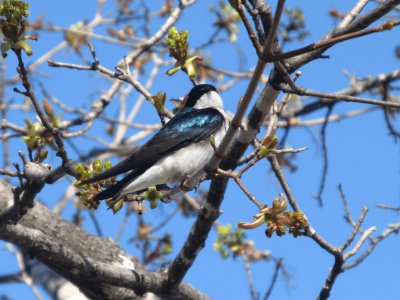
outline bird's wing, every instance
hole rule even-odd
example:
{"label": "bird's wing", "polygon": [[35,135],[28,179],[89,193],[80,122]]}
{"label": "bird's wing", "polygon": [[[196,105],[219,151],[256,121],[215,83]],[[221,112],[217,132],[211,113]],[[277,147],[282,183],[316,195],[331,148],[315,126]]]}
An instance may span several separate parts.
{"label": "bird's wing", "polygon": [[133,171],[130,173],[125,177],[110,187],[102,191],[94,196],[94,200],[101,200],[111,198],[118,194],[121,190],[122,190],[135,178],[142,173],[136,175],[135,173],[137,172]]}
{"label": "bird's wing", "polygon": [[[141,170],[146,169],[165,156],[189,145],[193,143],[197,143],[210,137],[224,122],[224,117],[218,110],[213,108],[197,109],[186,108],[180,112],[173,118],[156,134],[145,144],[135,152],[123,160],[113,167],[81,183],[86,184],[111,177],[132,170],[139,169]],[[138,172],[139,175],[144,172]]]}

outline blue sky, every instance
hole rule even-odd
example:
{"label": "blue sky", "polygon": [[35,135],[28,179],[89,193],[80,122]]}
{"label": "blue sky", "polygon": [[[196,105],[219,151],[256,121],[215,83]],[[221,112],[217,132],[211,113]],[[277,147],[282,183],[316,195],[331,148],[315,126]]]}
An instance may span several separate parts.
{"label": "blue sky", "polygon": [[[399,207],[400,201],[400,148],[389,135],[381,109],[361,116],[330,124],[327,130],[327,144],[329,148],[329,171],[323,196],[324,207],[320,208],[313,197],[318,191],[323,162],[319,138],[320,124],[309,129],[299,128],[292,129],[285,145],[297,148],[306,146],[310,149],[298,155],[292,162],[298,166],[297,172],[291,173],[285,170],[291,188],[300,206],[315,229],[332,244],[341,245],[353,229],[344,221],[344,211],[337,186],[342,183],[352,215],[356,220],[364,205],[371,207],[363,227],[377,226],[376,234],[380,234],[389,224],[400,221],[396,213],[375,208],[377,202]],[[392,71],[399,68],[399,60],[394,57],[394,49],[398,42],[399,27],[389,31],[340,44],[328,50],[329,59],[313,61],[303,68],[298,84],[319,91],[334,92],[348,86],[347,73],[362,78]],[[290,236],[266,238],[263,227],[247,232],[248,237],[255,241],[258,248],[271,251],[274,257],[282,257],[291,279],[286,280],[280,275],[271,299],[309,299],[317,296],[333,263],[333,257],[322,250],[311,239],[304,237],[295,239]],[[396,293],[392,291],[398,282],[398,270],[400,259],[397,254],[400,244],[397,236],[391,236],[375,249],[373,254],[361,265],[340,275],[333,289],[331,299],[396,299]],[[184,280],[216,299],[250,299],[243,262],[240,258],[224,260],[211,248],[216,236],[212,233],[204,249]],[[63,69],[52,69],[44,65],[39,70],[41,76],[35,83],[36,89],[38,81],[45,83],[50,92],[71,106],[89,108],[91,101],[103,90],[109,88],[109,82],[95,74]],[[31,21],[41,14],[52,24],[66,28],[80,20],[90,20],[94,16],[97,1],[43,1],[31,1]],[[335,7],[340,11],[349,10],[356,1],[309,1],[287,1],[287,7],[301,6],[304,11],[309,36],[303,42],[289,44],[286,50],[306,45],[324,36],[336,23],[328,14],[328,10]],[[190,33],[189,41],[192,47],[198,47],[213,30],[213,20],[208,12],[209,2],[201,1],[186,10],[183,17],[177,24],[178,29],[188,29]],[[282,190],[269,168],[268,161],[261,161],[242,179],[256,197],[267,204]],[[231,181],[222,208],[223,213],[218,221],[223,224],[250,220],[257,210]],[[168,98],[176,98],[184,95],[192,85],[181,73],[174,77],[159,76],[150,92],[166,91]],[[234,45],[208,47],[207,54],[211,57],[215,67],[236,71],[238,67]],[[174,233],[174,250],[171,260],[186,238],[194,219],[175,218],[163,230]],[[262,262],[252,265],[254,288],[263,295],[271,279],[274,267],[271,262]],[[32,62],[63,40],[61,33],[44,32],[40,34],[38,42],[33,43],[34,56],[27,58],[27,62]],[[101,63],[111,69],[127,50],[116,46],[105,46],[102,42],[93,40]],[[105,236],[115,237],[123,215],[114,215],[102,205],[96,213]],[[22,284],[0,285],[0,294],[6,294],[15,299],[35,299],[28,287]],[[246,57],[244,64],[246,69],[253,67],[256,61],[252,46],[241,26],[238,43]],[[222,94],[227,110],[234,111],[238,99],[243,93],[247,82],[242,82],[233,88]],[[38,198],[44,200],[52,208],[58,199],[50,200],[52,195],[61,194],[69,182],[64,182],[46,187]],[[4,250],[0,249],[1,275],[18,270],[15,258]],[[122,246],[129,253],[138,254],[127,241],[136,231],[136,222],[130,220],[122,239]],[[172,203],[150,211],[144,216],[145,220],[162,220],[162,216],[176,207]],[[146,123],[157,122],[157,117],[149,103],[136,120]],[[341,103],[335,107],[333,113],[340,113],[368,107],[362,104]],[[70,62],[81,62],[71,50],[64,50],[53,59]],[[7,73],[13,76],[16,62],[11,54],[7,60]],[[74,211],[71,203],[63,216],[68,219]],[[22,97],[9,92],[8,97],[19,103]],[[108,12],[113,6],[113,1],[107,1],[103,11]],[[93,226],[86,215],[86,230],[94,231]],[[309,119],[323,116],[325,111],[305,117]],[[151,32],[155,32],[161,23],[152,24]],[[110,116],[117,106],[112,105],[107,108]],[[21,115],[14,115],[9,118],[17,123]],[[58,164],[57,156],[53,155],[50,159],[52,163]],[[86,144],[79,145],[80,151],[85,151]],[[16,147],[23,147],[22,142],[16,141]],[[159,5],[151,0],[150,7]],[[96,134],[96,124],[90,132]],[[84,49],[85,56],[90,54]]]}

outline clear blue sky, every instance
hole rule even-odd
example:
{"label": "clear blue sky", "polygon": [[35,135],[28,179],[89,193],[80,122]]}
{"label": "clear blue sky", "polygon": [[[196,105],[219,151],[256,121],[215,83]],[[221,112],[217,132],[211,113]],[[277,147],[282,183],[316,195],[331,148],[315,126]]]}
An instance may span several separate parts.
{"label": "clear blue sky", "polygon": [[[374,205],[379,202],[398,207],[400,203],[400,148],[389,135],[381,109],[362,116],[330,124],[327,131],[327,141],[329,149],[329,172],[323,197],[324,207],[320,208],[312,196],[317,193],[322,169],[321,146],[319,140],[320,127],[292,129],[286,144],[295,148],[307,146],[309,150],[298,155],[292,162],[298,166],[297,172],[291,174],[286,170],[287,178],[299,204],[314,228],[333,245],[341,245],[353,229],[344,220],[344,212],[337,186],[343,184],[353,217],[357,218],[363,206],[367,205],[371,208],[363,227],[377,226],[379,235],[390,223],[399,222],[399,216],[392,212],[378,209]],[[391,71],[400,67],[399,60],[394,58],[394,49],[399,37],[399,27],[390,31],[337,45],[326,52],[330,59],[315,61],[301,69],[303,74],[297,83],[311,89],[332,92],[345,88],[349,83],[345,72],[363,78]],[[332,256],[323,251],[310,238],[302,237],[295,239],[290,236],[266,238],[262,228],[247,232],[249,238],[254,240],[258,248],[271,251],[274,257],[282,257],[290,277],[289,282],[280,275],[271,299],[312,299],[317,296],[333,263]],[[392,236],[377,247],[372,255],[358,267],[348,271],[339,277],[333,289],[331,299],[397,299],[398,272],[400,259],[397,253],[400,245],[398,237]],[[204,249],[184,280],[216,299],[249,299],[249,293],[242,260],[222,260],[212,247],[216,236],[212,233]],[[94,89],[105,90],[109,85],[107,81],[89,73],[63,69],[51,69],[44,64],[39,70],[43,75],[41,79],[49,88],[50,92],[70,106],[88,108],[96,95],[90,94]],[[42,14],[52,24],[66,28],[80,20],[91,20],[94,15],[97,1],[43,1],[31,1],[31,21]],[[335,25],[334,21],[328,14],[329,9],[335,7],[341,11],[347,11],[356,1],[309,1],[287,1],[287,7],[302,6],[310,35],[301,43],[288,45],[288,49],[306,45],[324,36]],[[188,29],[190,34],[189,40],[193,48],[199,46],[213,29],[213,20],[208,12],[208,3],[202,2],[187,9],[182,19],[177,25],[178,29]],[[263,202],[268,203],[282,191],[273,174],[269,172],[269,164],[264,160],[248,173],[244,180],[254,195]],[[249,220],[256,212],[255,208],[231,181],[222,207],[223,213],[218,221],[223,224]],[[170,99],[182,96],[191,88],[191,83],[181,75],[171,77],[159,76],[151,92],[165,91]],[[208,48],[215,67],[236,71],[238,66],[236,60],[228,60],[236,55],[234,46]],[[263,295],[271,279],[274,266],[269,262],[260,262],[252,266],[255,289]],[[194,219],[175,218],[164,230],[175,233],[173,258],[187,236]],[[32,62],[64,39],[60,33],[41,33],[38,42],[33,43],[34,53],[27,61]],[[101,63],[112,69],[116,63],[127,51],[113,46],[104,48],[102,42],[94,41]],[[122,215],[113,215],[102,206],[97,213],[105,236],[115,237]],[[28,287],[22,284],[0,285],[0,295],[6,294],[13,299],[35,299]],[[253,48],[241,27],[238,42],[246,57],[245,68],[251,68],[256,61]],[[222,94],[227,110],[234,111],[237,101],[244,91],[245,82]],[[61,194],[67,183],[47,186],[39,196],[51,207],[55,205],[56,198],[51,199],[51,195]],[[18,270],[15,258],[0,248],[1,275]],[[134,222],[129,222],[121,243],[128,253],[137,254],[128,240],[136,230]],[[148,220],[161,220],[163,214],[174,209],[175,203],[150,211],[144,217]],[[366,105],[342,103],[336,106],[333,113],[345,112],[366,107]],[[68,49],[56,56],[55,60],[79,62],[78,58]],[[156,122],[157,117],[149,104],[146,109],[148,114],[139,116],[139,121]],[[7,60],[8,74],[14,74],[16,62],[11,54]],[[21,96],[9,93],[10,99],[20,103]],[[107,1],[103,11],[109,11],[114,1]],[[72,203],[64,216],[69,219],[73,211]],[[88,230],[93,231],[91,223],[86,216]],[[155,32],[160,24],[154,24],[150,31]],[[10,116],[14,120],[20,120],[20,115]],[[59,160],[54,156],[52,162],[57,164]],[[308,117],[323,116],[323,112]],[[79,150],[85,151],[83,144]]]}

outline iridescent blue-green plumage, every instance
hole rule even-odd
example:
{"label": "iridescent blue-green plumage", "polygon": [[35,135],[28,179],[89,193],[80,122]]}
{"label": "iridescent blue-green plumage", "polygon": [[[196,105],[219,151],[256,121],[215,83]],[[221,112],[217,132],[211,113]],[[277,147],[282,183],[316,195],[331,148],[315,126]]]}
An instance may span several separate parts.
{"label": "iridescent blue-green plumage", "polygon": [[[125,193],[127,188],[132,189],[132,183],[137,182],[145,178],[151,180],[150,176],[154,176],[169,177],[166,173],[171,167],[171,162],[166,162],[165,169],[161,167],[160,172],[164,172],[163,176],[159,173],[155,174],[147,171],[154,168],[164,159],[171,155],[177,160],[176,163],[181,162],[179,151],[194,144],[204,141],[223,127],[225,128],[225,118],[219,109],[214,107],[222,106],[222,102],[214,86],[204,84],[194,87],[190,92],[188,96],[186,107],[178,113],[146,143],[136,151],[117,164],[113,167],[81,183],[86,184],[94,182],[124,173],[129,172],[124,178],[109,188],[96,195],[94,198],[99,200],[114,197],[120,197],[121,192]],[[211,145],[207,142],[204,147],[204,151],[212,151]],[[154,182],[155,185],[164,184],[168,182]],[[171,178],[175,178],[179,174],[171,174]],[[198,163],[205,164],[206,160]],[[175,169],[176,172],[182,173]]]}
{"label": "iridescent blue-green plumage", "polygon": [[211,108],[198,109],[190,108],[185,108],[178,113],[163,127],[144,145],[135,152],[110,169],[87,180],[82,184],[86,184],[121,174],[126,172],[131,171],[127,176],[108,189],[98,194],[95,198],[99,200],[112,197],[126,186],[133,180],[144,173],[150,167],[164,157],[176,151],[192,144],[200,142],[208,138],[223,125],[225,118],[217,109]]}
{"label": "iridescent blue-green plumage", "polygon": [[217,109],[211,108],[200,109],[185,108],[179,113],[165,126],[154,136],[150,142],[150,144],[163,143],[163,146],[167,148],[169,143],[175,143],[175,146],[181,148],[185,146],[189,143],[196,143],[208,137],[223,123],[224,119],[222,115]]}

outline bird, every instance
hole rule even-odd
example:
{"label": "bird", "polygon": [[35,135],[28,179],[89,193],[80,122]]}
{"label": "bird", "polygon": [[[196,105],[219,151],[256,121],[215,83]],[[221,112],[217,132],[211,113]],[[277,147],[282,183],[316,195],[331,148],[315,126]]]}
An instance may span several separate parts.
{"label": "bird", "polygon": [[118,200],[128,195],[142,192],[153,186],[165,186],[169,184],[181,183],[184,179],[205,167],[222,140],[229,124],[226,114],[223,109],[223,102],[216,88],[209,84],[199,84],[192,88],[183,101],[184,107],[149,140],[134,152],[111,168],[84,181],[80,184],[88,184],[124,173],[127,173],[121,180],[94,196],[94,200],[102,200],[112,198],[113,201]]}

